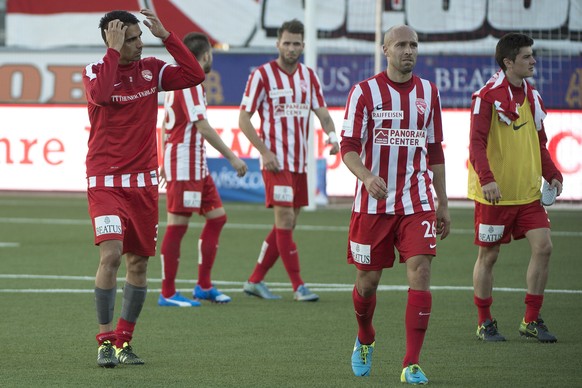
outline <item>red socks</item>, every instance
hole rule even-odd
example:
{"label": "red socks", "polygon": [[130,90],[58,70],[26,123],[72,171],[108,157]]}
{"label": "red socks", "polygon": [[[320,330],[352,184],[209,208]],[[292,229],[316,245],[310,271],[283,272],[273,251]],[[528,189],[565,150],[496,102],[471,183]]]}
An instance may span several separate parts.
{"label": "red socks", "polygon": [[269,234],[265,239],[262,245],[261,251],[259,255],[258,261],[253,272],[249,278],[249,282],[256,283],[262,282],[264,278],[269,269],[274,265],[279,256],[279,251],[277,247],[276,232],[275,226]]}
{"label": "red socks", "polygon": [[477,307],[478,311],[478,325],[480,325],[488,319],[492,320],[490,311],[490,307],[493,301],[492,297],[484,299],[479,298],[476,296],[474,296],[474,303]]}
{"label": "red socks", "polygon": [[418,364],[421,349],[429,321],[431,311],[432,299],[430,291],[423,291],[408,289],[408,298],[405,318],[406,336],[406,353],[403,362],[403,368],[411,364]]}
{"label": "red socks", "polygon": [[358,292],[355,286],[353,287],[352,297],[355,310],[355,313],[358,324],[358,338],[361,344],[369,345],[373,343],[375,339],[375,330],[372,323],[374,313],[376,304],[376,294],[373,295],[367,298],[362,297]]}
{"label": "red socks", "polygon": [[539,314],[543,303],[544,295],[535,295],[526,293],[525,302],[526,306],[526,310],[524,319],[527,323],[538,320]]}
{"label": "red socks", "polygon": [[168,225],[162,244],[161,250],[162,266],[162,295],[167,298],[173,296],[176,292],[175,285],[175,281],[179,263],[181,241],[187,230],[188,225]]}
{"label": "red socks", "polygon": [[111,331],[112,332],[108,332],[100,333],[96,335],[96,339],[100,347],[106,340],[110,341],[114,346],[115,344],[115,338],[116,340],[115,332]]}
{"label": "red socks", "polygon": [[294,231],[285,229],[279,229],[273,227],[263,244],[259,257],[258,262],[253,272],[249,278],[249,282],[258,283],[262,281],[268,271],[274,264],[280,255],[291,282],[294,291],[304,283],[300,275],[300,267],[296,244],[294,243],[292,235]]}
{"label": "red socks", "polygon": [[[537,321],[543,303],[544,295],[535,295],[526,293],[525,300],[526,308],[524,320],[527,322]],[[478,323],[481,324],[488,319],[492,319],[490,311],[490,307],[493,301],[492,297],[481,299],[474,295],[474,303],[478,309]]]}
{"label": "red socks", "polygon": [[293,231],[285,229],[276,229],[276,238],[278,250],[293,287],[294,292],[299,286],[303,284],[303,281],[300,275],[300,270],[299,259],[296,246],[292,237]]}
{"label": "red socks", "polygon": [[115,332],[116,342],[115,340],[115,346],[122,349],[125,342],[129,343],[131,341],[133,333],[135,326],[135,322],[131,322],[127,321],[120,317]]}
{"label": "red socks", "polygon": [[198,277],[198,285],[204,289],[209,289],[212,287],[211,278],[211,271],[217,254],[219,239],[221,231],[227,220],[226,215],[212,219],[207,219],[199,239],[199,254]]}

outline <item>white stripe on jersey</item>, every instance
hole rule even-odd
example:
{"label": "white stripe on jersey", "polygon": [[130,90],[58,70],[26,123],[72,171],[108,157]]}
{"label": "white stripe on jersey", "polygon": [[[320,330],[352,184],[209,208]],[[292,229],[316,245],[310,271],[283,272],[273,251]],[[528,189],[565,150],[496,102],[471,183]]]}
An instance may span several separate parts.
{"label": "white stripe on jersey", "polygon": [[[282,139],[282,141],[277,141],[275,145],[277,158],[280,159],[284,156],[283,143],[289,143],[289,139],[283,139],[283,129],[281,125],[275,125],[274,129],[270,125],[270,119],[263,124],[262,122],[261,127],[268,131],[274,131],[276,139]],[[265,66],[265,70],[270,81],[271,87],[275,84],[276,86],[275,75],[272,66]],[[267,95],[267,99],[264,100],[262,104],[263,106],[263,111],[274,112],[274,109],[269,111],[269,98]],[[266,132],[265,137],[265,144],[269,150],[272,146],[270,138]],[[289,88],[288,78],[282,77],[283,87],[285,88]],[[288,123],[289,133],[291,133],[292,126]],[[280,166],[283,166],[282,160],[280,160]],[[285,98],[285,99],[287,103],[287,98]],[[292,139],[292,144],[294,143]]]}
{"label": "white stripe on jersey", "polygon": [[[115,175],[95,176],[91,176],[87,178],[88,188],[101,187],[117,187],[126,188],[139,187],[154,186],[158,185],[158,180],[157,171],[153,170],[147,173],[135,173]],[[146,182],[146,175],[150,175],[150,180]]]}
{"label": "white stripe on jersey", "polygon": [[174,145],[170,143],[166,143],[165,147],[164,158],[164,169],[165,173],[166,181],[170,181],[174,180],[174,178],[172,174],[172,169],[168,167],[171,165],[171,158],[173,146]]}
{"label": "white stripe on jersey", "polygon": [[130,187],[130,178],[131,174],[123,174],[122,177],[122,187]]}
{"label": "white stripe on jersey", "polygon": [[[397,169],[393,168],[388,168],[388,175],[387,183],[388,189],[388,196],[386,202],[386,212],[391,213],[395,212],[396,200],[395,192],[396,194]],[[392,111],[399,111],[402,109],[401,105],[400,96],[398,92],[392,88],[389,88],[392,102]],[[389,166],[398,166],[399,147],[394,147],[390,149],[389,162]],[[401,120],[394,120],[390,128],[401,129]],[[378,94],[376,98],[375,104],[382,104],[382,97]],[[382,120],[378,120],[378,126],[382,126]]]}
{"label": "white stripe on jersey", "polygon": [[166,181],[176,181],[201,180],[209,174],[206,162],[206,154],[204,140],[201,134],[197,130],[195,123],[207,118],[204,88],[199,85],[195,87],[175,92],[171,98],[167,97],[165,103],[166,114],[169,122],[174,122],[165,128],[169,134],[164,155],[164,166],[166,173]]}

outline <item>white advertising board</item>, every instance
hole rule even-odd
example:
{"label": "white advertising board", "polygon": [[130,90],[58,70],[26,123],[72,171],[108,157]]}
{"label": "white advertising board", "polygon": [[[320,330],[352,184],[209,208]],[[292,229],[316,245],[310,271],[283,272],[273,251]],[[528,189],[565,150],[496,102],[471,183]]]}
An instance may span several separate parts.
{"label": "white advertising board", "polygon": [[[1,124],[0,129],[0,190],[53,191],[86,191],[85,168],[89,123],[86,107],[81,105],[60,106],[56,105],[2,105],[0,109]],[[548,138],[548,148],[552,157],[564,176],[564,190],[560,200],[582,200],[582,111],[550,111],[545,121]],[[447,192],[451,199],[466,199],[469,128],[469,112],[465,110],[444,110],[443,117],[447,182]],[[214,108],[208,109],[208,120],[220,134],[227,145],[241,157],[257,158],[258,154],[238,128],[238,107]],[[327,196],[349,196],[353,194],[355,178],[341,162],[339,155],[331,156],[325,143],[326,137],[316,119],[315,143],[316,157],[324,157],[327,161]],[[329,110],[339,132],[343,118],[343,109],[333,108]],[[219,157],[218,152],[208,145],[208,157]],[[158,115],[159,127],[163,116],[163,112],[161,108]],[[258,114],[252,117],[258,127]]]}

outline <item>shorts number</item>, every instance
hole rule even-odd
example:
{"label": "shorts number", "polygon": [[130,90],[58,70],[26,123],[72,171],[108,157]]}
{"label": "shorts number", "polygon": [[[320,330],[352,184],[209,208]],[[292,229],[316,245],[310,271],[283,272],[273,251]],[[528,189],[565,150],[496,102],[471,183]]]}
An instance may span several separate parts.
{"label": "shorts number", "polygon": [[426,228],[425,231],[424,237],[427,238],[436,238],[437,234],[436,233],[436,229],[435,222],[424,221],[420,224]]}

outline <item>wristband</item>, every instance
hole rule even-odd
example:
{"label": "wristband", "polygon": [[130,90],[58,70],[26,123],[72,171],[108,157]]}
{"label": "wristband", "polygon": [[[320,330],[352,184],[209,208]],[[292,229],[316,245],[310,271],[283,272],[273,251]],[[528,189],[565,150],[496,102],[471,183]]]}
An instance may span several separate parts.
{"label": "wristband", "polygon": [[329,142],[332,143],[336,143],[338,142],[338,138],[336,133],[334,132],[336,131],[331,131],[333,132],[328,133]]}

